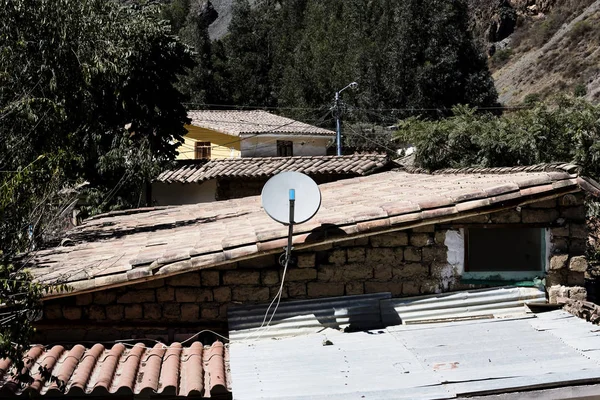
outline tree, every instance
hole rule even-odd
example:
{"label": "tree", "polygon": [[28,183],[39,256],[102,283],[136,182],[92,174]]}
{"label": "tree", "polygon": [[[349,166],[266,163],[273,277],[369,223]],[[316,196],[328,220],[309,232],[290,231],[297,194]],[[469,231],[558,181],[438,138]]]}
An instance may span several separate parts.
{"label": "tree", "polygon": [[32,252],[53,240],[69,218],[70,207],[79,200],[78,188],[86,181],[90,189],[86,192],[88,204],[98,211],[121,205],[138,205],[143,185],[160,170],[160,165],[174,158],[177,145],[185,132],[186,112],[182,104],[183,96],[174,86],[177,76],[194,65],[189,50],[172,35],[167,24],[158,20],[158,7],[126,6],[107,0],[0,0],[0,119],[0,302],[8,307],[0,320],[0,357],[9,356],[16,360],[32,333],[30,321],[35,317],[40,296],[52,287],[33,284],[27,270]]}
{"label": "tree", "polygon": [[[207,104],[219,103],[224,100],[222,90],[219,84],[221,75],[219,69],[215,67],[215,57],[212,50],[212,44],[208,32],[208,28],[218,15],[211,3],[199,0],[187,2],[188,9],[186,18],[178,33],[182,40],[194,50],[194,57],[196,64],[190,71],[180,77],[179,88],[187,97],[194,108]],[[178,1],[168,6],[164,9],[177,9]]]}
{"label": "tree", "polygon": [[274,40],[277,34],[277,29],[273,29],[274,26],[279,26],[274,19],[276,2],[268,0],[260,2],[253,8],[247,0],[236,0],[233,5],[231,22],[229,26],[229,34],[222,40],[226,50],[227,68],[228,72],[231,76],[230,97],[235,105],[246,106],[271,106],[276,104],[273,95],[273,83],[270,78],[274,54]]}
{"label": "tree", "polygon": [[[238,0],[234,9],[230,32],[225,42],[228,64],[232,74],[231,89],[236,92],[246,90],[250,93],[232,96],[243,105],[274,105],[292,108],[318,108],[331,103],[335,91],[354,81],[359,81],[360,89],[357,93],[345,93],[345,98],[359,109],[379,110],[406,109],[405,114],[397,110],[397,117],[410,115],[412,109],[424,108],[438,110],[437,117],[445,116],[453,105],[462,103],[477,106],[495,106],[497,95],[483,55],[475,44],[468,28],[467,6],[464,0],[410,0],[399,2],[387,0],[299,0],[263,1],[252,7],[247,0]],[[374,120],[374,116],[364,113],[359,117],[364,120]]]}
{"label": "tree", "polygon": [[600,106],[592,104],[580,98],[558,97],[551,103],[538,103],[532,108],[500,116],[477,112],[475,108],[464,106],[456,106],[451,117],[439,120],[433,120],[416,117],[405,119],[399,123],[399,129],[396,136],[398,141],[417,147],[415,161],[419,166],[433,170],[443,168],[455,168],[475,166],[486,167],[495,167],[557,162],[572,162],[581,166],[584,173],[596,179],[600,178]]}

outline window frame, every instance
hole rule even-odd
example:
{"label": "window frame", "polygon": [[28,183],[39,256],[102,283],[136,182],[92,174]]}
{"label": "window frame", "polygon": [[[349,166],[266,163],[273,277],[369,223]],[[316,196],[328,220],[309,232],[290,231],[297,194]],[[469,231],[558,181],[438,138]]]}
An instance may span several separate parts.
{"label": "window frame", "polygon": [[200,141],[196,141],[194,144],[194,148],[195,154],[194,152],[195,159],[200,160],[210,160],[211,158],[211,146],[212,148],[211,142]]}
{"label": "window frame", "polygon": [[[280,157],[293,157],[293,152],[294,154],[293,147],[293,143],[295,143],[291,140],[277,140],[276,144],[277,148],[277,156]],[[286,149],[285,154],[281,154],[281,149]],[[288,148],[290,154],[286,154],[288,153]]]}
{"label": "window frame", "polygon": [[[547,225],[533,224],[487,224],[483,225],[470,225],[461,227],[463,232],[464,255],[463,266],[461,281],[528,281],[543,278],[548,270],[549,242],[549,228]],[[539,229],[541,237],[540,243],[541,247],[539,256],[541,260],[541,268],[536,270],[516,271],[469,271],[469,237],[471,229],[524,229],[522,228],[535,229]]]}

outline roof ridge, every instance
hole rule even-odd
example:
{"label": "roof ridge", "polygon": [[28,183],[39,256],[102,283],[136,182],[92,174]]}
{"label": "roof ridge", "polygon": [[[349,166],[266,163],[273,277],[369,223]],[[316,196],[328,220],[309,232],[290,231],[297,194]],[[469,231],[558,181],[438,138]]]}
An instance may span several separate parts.
{"label": "roof ridge", "polygon": [[497,167],[473,167],[451,168],[446,168],[433,171],[425,168],[417,167],[403,167],[401,169],[409,173],[416,174],[429,174],[433,175],[454,174],[504,174],[522,172],[566,172],[570,174],[579,175],[581,171],[581,166],[571,163],[558,163],[543,163],[532,165]]}
{"label": "roof ridge", "polygon": [[186,111],[189,113],[194,112],[212,112],[216,113],[227,112],[238,112],[242,113],[255,112],[263,112],[267,113],[272,114],[270,111],[266,110],[259,109],[247,110],[230,109],[212,110],[208,110],[196,109],[194,110],[190,110]]}
{"label": "roof ridge", "polygon": [[274,169],[285,168],[285,170],[304,172],[309,175],[328,174],[337,174],[366,175],[392,164],[390,158],[384,154],[352,154],[354,155],[334,156],[330,155],[318,156],[272,157],[249,157],[217,159],[198,165],[180,165],[164,171],[156,178],[156,182],[170,183],[177,182],[184,183],[201,182],[211,178],[226,177],[232,178],[251,177],[256,176],[260,171],[260,176],[276,174]]}

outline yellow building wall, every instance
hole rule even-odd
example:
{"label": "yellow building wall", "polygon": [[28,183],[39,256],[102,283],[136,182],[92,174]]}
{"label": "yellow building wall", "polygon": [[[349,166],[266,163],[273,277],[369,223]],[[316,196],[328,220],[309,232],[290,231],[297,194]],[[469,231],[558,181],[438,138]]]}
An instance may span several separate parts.
{"label": "yellow building wall", "polygon": [[188,132],[184,138],[184,143],[178,147],[179,154],[177,157],[178,160],[185,160],[194,159],[195,155],[195,142],[211,142],[211,159],[236,158],[240,157],[240,138],[215,131],[190,125],[187,125]]}

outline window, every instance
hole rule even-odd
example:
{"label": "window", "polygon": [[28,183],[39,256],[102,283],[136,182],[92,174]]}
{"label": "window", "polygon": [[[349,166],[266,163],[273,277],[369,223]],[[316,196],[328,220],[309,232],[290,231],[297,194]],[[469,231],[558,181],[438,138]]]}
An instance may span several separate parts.
{"label": "window", "polygon": [[546,247],[545,228],[518,227],[501,227],[471,228],[465,229],[465,273],[463,277],[475,279],[488,279],[513,280],[529,279],[542,276],[545,269]]}
{"label": "window", "polygon": [[210,159],[211,157],[211,142],[195,142],[195,159]]}
{"label": "window", "polygon": [[284,157],[289,157],[293,156],[293,142],[291,141],[284,141],[278,140],[277,143],[277,156]]}

